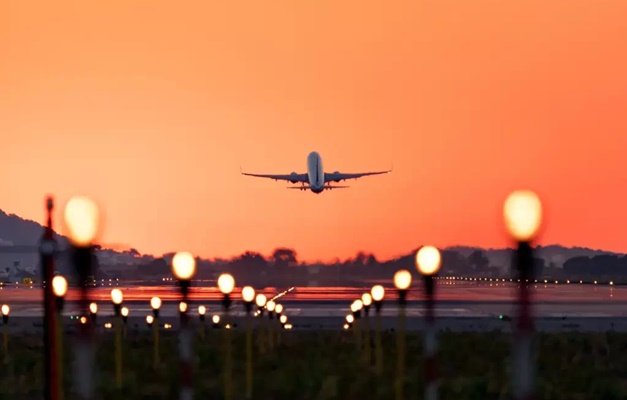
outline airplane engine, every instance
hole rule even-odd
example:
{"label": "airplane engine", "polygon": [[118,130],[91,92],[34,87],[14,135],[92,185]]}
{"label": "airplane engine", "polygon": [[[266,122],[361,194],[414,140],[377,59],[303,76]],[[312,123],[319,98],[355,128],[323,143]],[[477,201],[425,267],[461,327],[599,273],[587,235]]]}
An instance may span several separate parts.
{"label": "airplane engine", "polygon": [[[341,173],[338,171],[334,171],[333,175],[334,174],[337,175]],[[340,182],[342,180],[340,179],[337,179],[332,181],[336,182]]]}
{"label": "airplane engine", "polygon": [[[290,176],[295,177],[298,175],[296,172],[292,172],[291,171]],[[298,182],[298,180],[290,180],[291,183],[294,184]]]}

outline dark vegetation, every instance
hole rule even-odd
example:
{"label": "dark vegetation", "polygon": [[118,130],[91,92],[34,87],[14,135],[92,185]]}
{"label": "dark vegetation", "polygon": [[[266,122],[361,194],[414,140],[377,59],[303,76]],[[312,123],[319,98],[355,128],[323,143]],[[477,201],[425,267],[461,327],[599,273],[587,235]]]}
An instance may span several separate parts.
{"label": "dark vegetation", "polygon": [[[396,368],[394,332],[388,332],[383,335],[384,355],[384,373],[380,378],[360,359],[361,351],[357,349],[352,332],[317,332],[283,331],[281,345],[263,356],[255,346],[254,365],[254,399],[264,400],[289,399],[375,399],[388,400],[394,398],[393,384]],[[537,398],[562,400],[575,399],[620,399],[627,391],[627,334],[619,333],[595,334],[562,333],[537,335]],[[511,336],[495,333],[445,333],[440,336],[440,391],[442,399],[496,399],[509,398],[510,344]],[[153,345],[150,334],[131,334],[124,340],[124,364],[123,387],[117,390],[114,379],[113,336],[111,332],[99,336],[97,367],[97,386],[100,399],[170,399],[178,397],[179,370],[176,332],[163,332],[161,343],[161,364],[154,370],[152,362]],[[41,341],[39,337],[20,336],[9,338],[9,355],[2,355],[0,366],[0,398],[41,399],[43,381]],[[223,331],[211,331],[203,343],[198,339],[195,345],[195,399],[223,399]],[[422,399],[423,373],[420,335],[413,333],[407,337],[407,362],[405,382],[405,399]],[[243,332],[235,330],[234,335],[234,399],[243,399],[245,387],[245,361]],[[70,393],[72,382],[70,341],[66,341],[66,365],[64,369],[66,398],[74,398]]]}

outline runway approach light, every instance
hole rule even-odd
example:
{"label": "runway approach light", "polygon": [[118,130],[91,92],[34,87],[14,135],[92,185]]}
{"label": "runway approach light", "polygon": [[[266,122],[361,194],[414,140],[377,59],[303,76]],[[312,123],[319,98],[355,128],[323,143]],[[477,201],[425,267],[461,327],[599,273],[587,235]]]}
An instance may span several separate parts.
{"label": "runway approach light", "polygon": [[380,285],[376,285],[372,287],[371,291],[372,299],[375,301],[382,301],[384,297],[385,291],[384,287]]}
{"label": "runway approach light", "polygon": [[407,290],[411,285],[412,278],[410,272],[406,270],[402,269],[402,270],[397,271],[394,276],[394,284],[397,289],[402,290]]}
{"label": "runway approach light", "polygon": [[180,252],[175,254],[172,260],[172,271],[176,278],[181,281],[189,281],[194,276],[196,269],[196,263],[194,258],[192,254],[188,252]]}
{"label": "runway approach light", "polygon": [[100,221],[100,215],[98,207],[94,201],[86,197],[79,196],[71,199],[67,204],[64,211],[64,217],[65,223],[69,231],[68,235],[70,240],[75,246],[82,247],[89,247],[97,237]]}
{"label": "runway approach light", "polygon": [[505,225],[507,230],[514,240],[520,242],[530,242],[536,235],[541,225],[542,219],[542,205],[539,198],[534,192],[527,190],[520,190],[512,193],[508,196],[504,204],[503,211]]}
{"label": "runway approach light", "polygon": [[416,254],[416,267],[418,271],[423,275],[431,276],[436,274],[439,270],[441,265],[441,257],[440,253],[436,247],[432,246],[424,246],[420,248]]}

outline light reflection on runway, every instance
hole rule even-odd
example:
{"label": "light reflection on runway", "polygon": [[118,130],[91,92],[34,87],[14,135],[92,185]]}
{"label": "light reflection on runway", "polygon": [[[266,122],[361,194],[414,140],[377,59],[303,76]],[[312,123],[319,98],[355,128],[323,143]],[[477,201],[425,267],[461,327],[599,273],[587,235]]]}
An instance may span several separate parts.
{"label": "light reflection on runway", "polygon": [[[544,316],[627,316],[627,287],[603,285],[562,284],[536,284],[534,291],[537,313]],[[439,281],[437,289],[437,314],[442,317],[493,316],[500,314],[512,314],[511,303],[516,287],[516,283],[486,283],[455,281]],[[297,287],[281,298],[288,315],[325,317],[340,316],[347,313],[350,302],[370,288],[322,287]],[[150,310],[148,302],[152,296],[159,296],[164,302],[162,313],[166,315],[176,315],[176,303],[179,295],[177,286],[130,286],[118,285],[114,282],[110,285],[93,288],[90,294],[93,300],[98,303],[102,313],[112,313],[110,302],[110,290],[115,286],[123,290],[125,302],[133,314],[148,314]],[[0,303],[11,304],[13,315],[35,316],[42,314],[41,300],[42,288],[19,288],[5,286],[0,288]],[[219,312],[219,302],[221,295],[215,286],[201,282],[199,286],[193,286],[191,293],[192,303],[207,305],[209,314]],[[421,316],[424,311],[420,302],[421,288],[410,291],[408,312],[409,316]],[[75,312],[74,301],[78,299],[79,291],[73,288],[67,295],[67,313]],[[386,300],[383,309],[384,316],[397,314],[394,302]],[[271,297],[286,289],[266,288],[262,292]],[[237,293],[234,297],[234,312],[239,313],[242,307]],[[394,288],[386,288],[387,299],[394,295]]]}

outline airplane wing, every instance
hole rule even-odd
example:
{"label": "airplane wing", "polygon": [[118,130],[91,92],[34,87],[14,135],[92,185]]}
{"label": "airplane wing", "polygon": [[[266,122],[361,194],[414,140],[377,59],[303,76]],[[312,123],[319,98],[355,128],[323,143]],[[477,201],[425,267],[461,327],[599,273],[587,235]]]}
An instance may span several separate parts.
{"label": "airplane wing", "polygon": [[325,182],[339,182],[343,180],[352,179],[357,179],[366,176],[377,175],[391,173],[392,169],[384,171],[369,172],[359,173],[342,173],[338,171],[331,173],[325,173],[325,179],[324,177]]}
{"label": "airplane wing", "polygon": [[300,174],[293,172],[289,174],[260,174],[246,173],[241,171],[241,174],[248,176],[266,178],[277,180],[281,180],[288,181],[292,183],[304,182],[309,183],[308,174],[304,173]]}

